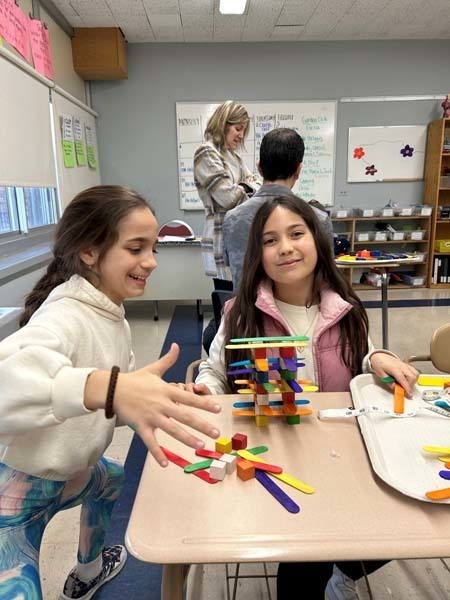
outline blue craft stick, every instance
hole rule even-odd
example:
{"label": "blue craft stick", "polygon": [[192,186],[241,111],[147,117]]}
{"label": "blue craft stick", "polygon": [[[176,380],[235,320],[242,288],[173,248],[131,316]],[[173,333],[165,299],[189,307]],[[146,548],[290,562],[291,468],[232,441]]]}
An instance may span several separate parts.
{"label": "blue craft stick", "polygon": [[246,374],[254,372],[251,370],[253,369],[237,369],[235,370],[227,371],[227,375],[231,375]]}
{"label": "blue craft stick", "polygon": [[[238,409],[249,408],[253,408],[255,404],[253,401],[240,401],[233,403],[233,407]],[[311,401],[304,399],[295,400],[295,405],[300,405],[309,404]],[[282,406],[283,402],[280,400],[269,401],[269,406]]]}
{"label": "blue craft stick", "polygon": [[290,371],[296,371],[297,367],[297,361],[294,359],[284,358],[285,369],[289,370]]}
{"label": "blue craft stick", "polygon": [[448,470],[441,470],[439,473],[440,477],[447,480],[450,480],[450,471]]}
{"label": "blue craft stick", "polygon": [[286,383],[290,386],[293,391],[296,392],[300,393],[303,391],[301,386],[300,386],[296,380],[288,380]]}
{"label": "blue craft stick", "polygon": [[296,513],[300,512],[300,508],[278,485],[274,483],[272,479],[265,473],[255,468],[255,477],[276,500],[288,511],[292,513]]}
{"label": "blue craft stick", "polygon": [[251,360],[243,360],[241,361],[234,362],[229,364],[229,367],[240,366],[245,366],[253,364]]}

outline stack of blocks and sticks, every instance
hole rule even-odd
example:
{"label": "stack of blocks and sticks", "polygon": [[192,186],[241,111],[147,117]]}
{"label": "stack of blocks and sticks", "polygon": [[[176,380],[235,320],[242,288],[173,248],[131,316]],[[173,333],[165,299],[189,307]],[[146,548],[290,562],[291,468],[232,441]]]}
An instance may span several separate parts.
{"label": "stack of blocks and sticks", "polygon": [[227,474],[231,474],[236,471],[238,477],[243,481],[255,479],[288,511],[292,513],[300,513],[300,506],[277,485],[271,477],[276,478],[296,489],[307,494],[311,494],[315,491],[312,486],[284,472],[282,467],[268,463],[256,455],[269,451],[267,446],[259,446],[247,449],[247,438],[245,434],[236,433],[232,438],[220,437],[215,444],[215,451],[204,449],[199,449],[194,453],[204,459],[192,464],[180,456],[162,447],[167,459],[184,469],[185,473],[191,473],[208,483],[213,484],[223,480]]}
{"label": "stack of blocks and sticks", "polygon": [[[310,409],[297,409],[298,404],[308,404],[309,400],[295,398],[295,394],[305,391],[317,391],[317,386],[312,385],[310,380],[297,379],[297,369],[305,364],[297,356],[297,349],[303,350],[309,339],[304,336],[281,336],[277,337],[231,339],[227,349],[249,349],[252,355],[251,359],[231,363],[228,375],[232,376],[246,374],[251,376],[247,379],[236,379],[234,383],[248,386],[237,391],[241,394],[253,394],[253,402],[240,402],[233,404],[237,410],[232,413],[238,416],[255,416],[256,426],[268,426],[268,417],[285,416],[287,424],[294,425],[300,423],[300,416],[313,414]],[[268,393],[281,393],[281,401],[270,401]],[[280,375],[276,380],[270,379],[270,371],[277,371]],[[267,353],[276,354],[270,357]]]}

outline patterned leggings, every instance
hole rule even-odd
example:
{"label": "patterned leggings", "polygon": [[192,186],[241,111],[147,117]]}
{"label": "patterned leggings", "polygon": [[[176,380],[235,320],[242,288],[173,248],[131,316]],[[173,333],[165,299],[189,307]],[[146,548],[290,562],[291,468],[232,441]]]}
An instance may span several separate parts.
{"label": "patterned leggings", "polygon": [[88,563],[97,557],[103,548],[105,534],[110,522],[112,509],[122,489],[124,481],[124,471],[122,465],[103,456],[93,467],[69,481],[54,481],[34,477],[10,468],[0,462],[0,600],[13,600],[19,598],[30,600],[42,600],[42,594],[39,573],[39,553],[44,529],[50,520],[57,512],[82,504],[80,523],[78,558],[79,563]]}

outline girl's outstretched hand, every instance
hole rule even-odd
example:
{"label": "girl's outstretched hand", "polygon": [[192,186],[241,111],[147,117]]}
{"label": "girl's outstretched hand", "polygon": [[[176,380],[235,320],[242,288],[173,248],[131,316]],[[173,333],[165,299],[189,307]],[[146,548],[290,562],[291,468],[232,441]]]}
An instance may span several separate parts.
{"label": "girl's outstretched hand", "polygon": [[[412,398],[413,388],[419,376],[419,372],[411,365],[402,361],[398,358],[389,354],[380,351],[371,355],[370,360],[373,372],[380,378],[388,376],[393,377],[398,384],[405,390],[405,394],[408,398]],[[389,385],[392,389],[394,385],[393,383]]]}
{"label": "girl's outstretched hand", "polygon": [[150,452],[162,467],[167,465],[167,460],[158,443],[155,434],[157,428],[161,429],[176,439],[193,448],[203,448],[204,444],[201,440],[180,425],[186,425],[212,438],[216,438],[221,434],[214,426],[187,407],[195,407],[214,413],[220,412],[221,406],[212,398],[199,395],[163,381],[161,377],[177,360],[179,353],[179,348],[177,344],[172,344],[169,352],[155,362],[150,364],[143,368],[130,373],[119,374],[114,399],[114,409],[121,421],[132,425],[144,442]]}

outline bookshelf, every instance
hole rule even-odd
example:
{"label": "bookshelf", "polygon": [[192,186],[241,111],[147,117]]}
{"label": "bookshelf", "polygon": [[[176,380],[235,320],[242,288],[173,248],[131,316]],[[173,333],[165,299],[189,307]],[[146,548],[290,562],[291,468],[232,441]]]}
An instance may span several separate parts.
{"label": "bookshelf", "polygon": [[[350,250],[357,251],[366,249],[371,250],[380,250],[384,252],[405,253],[423,253],[424,261],[395,269],[403,272],[408,271],[414,276],[423,278],[423,285],[412,286],[400,283],[394,283],[396,288],[426,287],[428,283],[430,266],[429,257],[429,246],[433,216],[421,215],[414,215],[387,216],[332,218],[334,234],[346,236],[350,241]],[[406,226],[414,238],[406,238],[406,232],[404,239],[375,239],[383,236],[384,232],[376,230],[376,223],[388,224],[392,226],[401,237]],[[355,277],[359,279],[358,275],[370,268],[360,264],[352,268],[346,269],[345,276],[349,277],[354,289],[373,289],[373,286],[357,283]],[[421,239],[413,239],[419,236]]]}
{"label": "bookshelf", "polygon": [[437,288],[450,288],[450,248],[447,252],[438,251],[446,248],[435,249],[436,240],[450,240],[450,218],[443,218],[447,211],[443,211],[442,207],[448,206],[450,211],[450,119],[443,118],[431,122],[428,127],[427,146],[425,168],[425,203],[433,207],[433,213],[430,231],[430,267],[428,277],[428,287]]}

